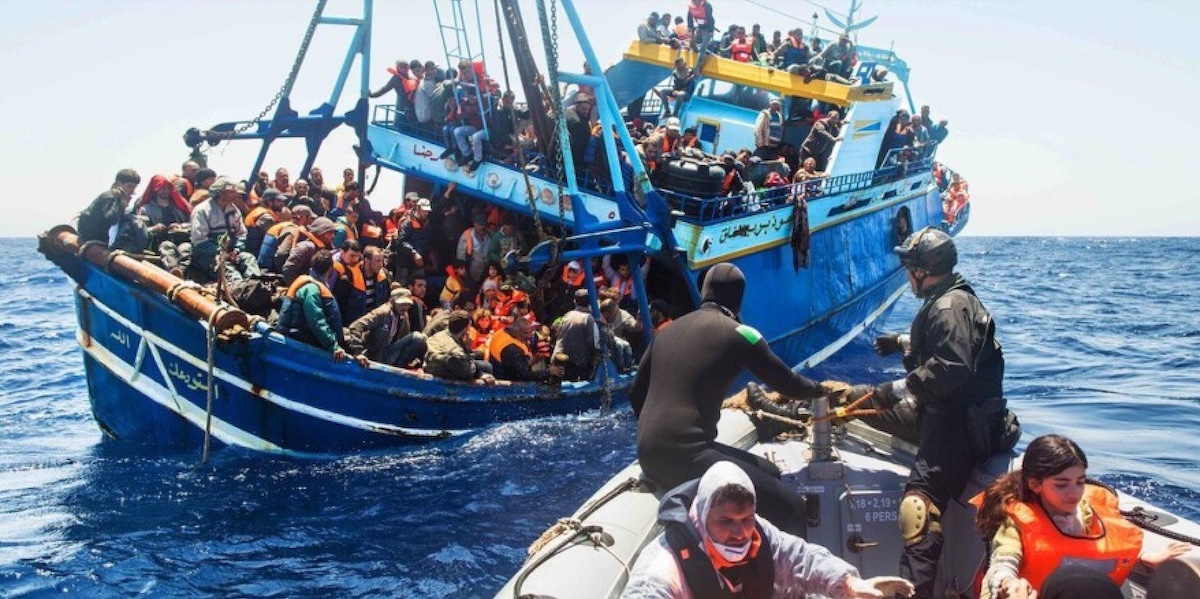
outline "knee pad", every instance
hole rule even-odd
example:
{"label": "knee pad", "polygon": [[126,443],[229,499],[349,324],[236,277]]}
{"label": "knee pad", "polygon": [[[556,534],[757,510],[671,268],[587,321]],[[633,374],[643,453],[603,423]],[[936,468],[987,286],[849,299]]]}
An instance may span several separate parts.
{"label": "knee pad", "polygon": [[941,533],[940,523],[941,511],[923,494],[915,492],[908,492],[901,501],[898,519],[905,547],[922,542],[931,533]]}

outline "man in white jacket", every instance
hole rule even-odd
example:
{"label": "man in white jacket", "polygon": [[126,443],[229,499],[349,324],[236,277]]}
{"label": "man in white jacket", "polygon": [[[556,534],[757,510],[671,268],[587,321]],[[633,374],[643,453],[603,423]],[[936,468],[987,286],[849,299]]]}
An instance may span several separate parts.
{"label": "man in white jacket", "polygon": [[824,548],[782,531],[755,514],[755,495],[753,485],[746,473],[731,462],[716,462],[702,477],[679,486],[665,495],[660,506],[659,520],[666,530],[640,553],[622,597],[677,599],[734,596],[755,599],[819,595],[837,598],[880,598],[897,593],[908,597],[913,591],[912,585],[898,577],[880,577],[862,580],[856,569]]}

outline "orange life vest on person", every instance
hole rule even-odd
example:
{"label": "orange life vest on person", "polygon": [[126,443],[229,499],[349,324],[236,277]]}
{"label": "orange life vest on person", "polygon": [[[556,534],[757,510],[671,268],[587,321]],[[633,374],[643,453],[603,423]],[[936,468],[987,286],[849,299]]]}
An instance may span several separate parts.
{"label": "orange life vest on person", "polygon": [[706,2],[701,2],[698,4],[690,4],[688,8],[688,13],[692,16],[694,25],[698,28],[702,25],[706,24],[707,12],[705,9]]}
{"label": "orange life vest on person", "polygon": [[[1040,503],[1030,504],[1019,501],[1012,502],[1004,509],[1020,530],[1023,558],[1018,574],[1040,592],[1045,581],[1064,561],[1091,566],[1106,573],[1118,586],[1123,583],[1136,563],[1141,550],[1143,537],[1142,531],[1123,517],[1119,510],[1118,497],[1107,489],[1096,485],[1087,484],[1083,497],[1094,512],[1091,530],[1080,537],[1066,535],[1059,530]],[[982,492],[970,501],[978,508],[982,503]]]}
{"label": "orange life vest on person", "polygon": [[[350,274],[350,280],[354,289],[360,292],[366,293],[365,276],[363,272],[361,263],[353,266],[348,266],[339,261],[335,260],[333,266],[340,276],[346,276],[348,271]],[[375,275],[375,282],[378,284],[386,281],[387,277],[382,269]]]}
{"label": "orange life vest on person", "polygon": [[743,42],[733,42],[730,46],[730,55],[733,60],[740,62],[750,62],[753,50],[753,44],[748,41]]}
{"label": "orange life vest on person", "polygon": [[268,236],[272,236],[278,239],[287,234],[292,233],[291,229],[300,227],[296,223],[289,221],[277,223],[268,228],[266,235]]}
{"label": "orange life vest on person", "polygon": [[182,190],[181,195],[186,198],[190,198],[195,191],[195,186],[190,180],[180,175],[174,175],[170,184],[174,185],[182,180],[184,189]]}
{"label": "orange life vest on person", "polygon": [[511,345],[515,345],[527,356],[532,360],[532,354],[527,345],[524,341],[519,340],[508,333],[506,329],[500,329],[492,333],[491,339],[487,347],[487,356],[488,360],[498,365],[501,359],[501,355],[504,349]]}
{"label": "orange life vest on person", "polygon": [[245,217],[244,222],[247,228],[254,228],[257,220],[264,214],[270,214],[278,223],[279,216],[272,210],[264,206],[258,206],[251,210]]}
{"label": "orange life vest on person", "polygon": [[322,298],[328,300],[334,298],[333,294],[325,284],[319,280],[308,275],[299,275],[289,287],[286,293],[286,298],[294,300],[299,289],[310,283],[317,284]]}
{"label": "orange life vest on person", "polygon": [[561,280],[568,285],[574,287],[584,287],[584,275],[582,271],[578,272],[575,277],[571,277],[569,274],[568,266],[564,266],[562,271]]}
{"label": "orange life vest on person", "polygon": [[296,237],[293,242],[293,247],[300,241],[299,236],[302,236],[313,242],[317,249],[324,249],[328,247],[321,238],[311,233],[304,227],[298,227],[295,233]]}

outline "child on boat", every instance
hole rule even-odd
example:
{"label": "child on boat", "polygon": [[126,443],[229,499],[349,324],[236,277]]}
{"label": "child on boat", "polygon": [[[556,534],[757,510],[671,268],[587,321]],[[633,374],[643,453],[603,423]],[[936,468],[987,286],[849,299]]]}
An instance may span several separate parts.
{"label": "child on boat", "polygon": [[[1046,435],[1034,439],[1027,448],[1021,469],[1004,475],[970,501],[979,509],[976,519],[977,527],[990,542],[988,564],[979,595],[980,599],[1042,597],[1056,596],[1055,587],[1080,592],[1084,583],[1093,590],[1089,597],[1121,596],[1119,588],[1138,560],[1153,566],[1188,552],[1190,545],[1176,542],[1161,551],[1143,552],[1143,532],[1120,514],[1117,495],[1110,488],[1086,481],[1087,457],[1074,441],[1059,435]],[[1081,577],[1093,579],[1081,584]]]}

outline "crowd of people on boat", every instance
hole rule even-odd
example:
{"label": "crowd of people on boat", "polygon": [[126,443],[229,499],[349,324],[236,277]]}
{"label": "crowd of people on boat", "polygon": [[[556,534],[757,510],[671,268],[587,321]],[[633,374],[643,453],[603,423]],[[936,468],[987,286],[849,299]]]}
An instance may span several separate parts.
{"label": "crowd of people on boat", "polygon": [[[639,42],[668,45],[675,49],[687,49],[705,54],[711,54],[736,61],[784,70],[804,76],[806,84],[815,78],[850,85],[856,83],[853,71],[858,62],[856,50],[848,35],[840,35],[835,43],[827,45],[818,37],[814,36],[806,41],[801,28],[792,28],[786,35],[780,30],[774,31],[770,41],[764,34],[760,24],[753,24],[748,33],[744,25],[731,24],[717,37],[712,3],[707,0],[691,0],[686,10],[686,18],[656,11],[650,13],[644,22],[637,26],[637,38]],[[884,81],[887,70],[881,67],[870,76],[873,81]]]}
{"label": "crowd of people on boat", "polygon": [[[344,169],[337,185],[327,181],[319,167],[310,168],[308,179],[292,180],[287,168],[261,172],[250,186],[188,160],[177,176],[154,175],[140,197],[135,192],[142,179],[132,168],[119,171],[112,186],[80,213],[77,226],[80,243],[97,243],[158,262],[166,270],[202,286],[219,283],[244,311],[264,317],[283,335],[329,351],[337,361],[351,357],[366,367],[372,362],[413,369],[445,378],[494,383],[496,379],[545,382],[589,380],[604,356],[611,356],[619,371],[631,372],[645,345],[633,276],[648,273],[650,260],[631,265],[624,256],[597,257],[592,264],[601,318],[593,318],[584,265],[574,260],[548,271],[542,280],[503,267],[504,258],[523,255],[542,234],[529,219],[455,193],[452,187],[433,199],[411,191],[387,215],[373,208],[351,168]],[[648,320],[658,330],[671,322],[666,301],[653,299]]]}

